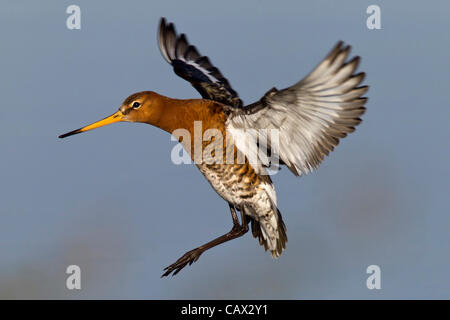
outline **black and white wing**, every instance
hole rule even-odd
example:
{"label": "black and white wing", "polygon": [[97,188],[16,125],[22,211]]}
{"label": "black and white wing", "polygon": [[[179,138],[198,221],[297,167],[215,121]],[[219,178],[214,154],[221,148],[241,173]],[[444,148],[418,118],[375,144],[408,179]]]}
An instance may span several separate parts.
{"label": "black and white wing", "polygon": [[217,101],[232,107],[242,107],[242,102],[239,98],[238,94],[232,89],[227,79],[221,73],[218,68],[214,67],[206,56],[201,56],[195,47],[189,44],[184,33],[178,36],[173,23],[166,24],[165,18],[161,18],[158,35],[158,41],[160,50],[165,60],[173,66],[174,71],[177,75],[190,82],[195,89],[200,93],[203,98]]}
{"label": "black and white wing", "polygon": [[[296,175],[306,174],[317,168],[321,162],[347,134],[353,132],[355,128],[361,121],[360,117],[365,111],[364,105],[368,99],[361,96],[368,90],[367,86],[358,86],[364,79],[365,73],[354,74],[361,58],[356,57],[346,62],[350,50],[349,46],[343,47],[343,43],[339,42],[323,61],[305,78],[291,87],[282,90],[272,89],[259,101],[241,109],[234,110],[227,124],[227,128],[239,150],[248,156],[249,148],[244,146],[244,132],[253,136],[251,141],[268,140],[267,147]],[[265,129],[277,129],[279,136],[279,142],[277,146],[263,135],[267,135]],[[259,157],[263,166],[267,166],[267,159]]]}

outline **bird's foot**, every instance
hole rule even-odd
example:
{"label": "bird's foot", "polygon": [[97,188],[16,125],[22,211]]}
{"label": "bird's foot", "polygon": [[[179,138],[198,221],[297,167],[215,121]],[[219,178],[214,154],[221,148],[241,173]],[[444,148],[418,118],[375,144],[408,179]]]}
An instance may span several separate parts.
{"label": "bird's foot", "polygon": [[165,268],[165,272],[161,277],[167,276],[173,272],[172,276],[176,275],[179,272],[188,264],[190,265],[194,262],[198,260],[200,256],[203,252],[200,248],[196,248],[186,253],[174,263],[171,265]]}

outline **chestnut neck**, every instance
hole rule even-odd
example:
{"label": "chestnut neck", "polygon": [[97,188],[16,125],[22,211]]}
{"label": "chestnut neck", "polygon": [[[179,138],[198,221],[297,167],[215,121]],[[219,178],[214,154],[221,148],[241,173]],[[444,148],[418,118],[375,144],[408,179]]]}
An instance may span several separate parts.
{"label": "chestnut neck", "polygon": [[219,129],[224,126],[223,110],[220,104],[218,104],[213,101],[202,99],[174,99],[159,95],[156,95],[154,102],[156,108],[159,108],[160,115],[156,121],[151,124],[156,126],[167,132],[171,133],[175,130],[180,128],[188,130],[192,135],[194,128],[194,121],[202,121],[202,131],[215,127]]}

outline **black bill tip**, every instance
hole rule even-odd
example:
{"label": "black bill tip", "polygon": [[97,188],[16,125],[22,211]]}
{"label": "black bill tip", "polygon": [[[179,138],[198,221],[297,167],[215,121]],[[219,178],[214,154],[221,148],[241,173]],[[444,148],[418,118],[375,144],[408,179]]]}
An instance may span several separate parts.
{"label": "black bill tip", "polygon": [[61,138],[65,138],[69,136],[77,134],[83,132],[81,129],[76,129],[78,130],[74,130],[70,132],[60,135],[58,138],[63,139]]}

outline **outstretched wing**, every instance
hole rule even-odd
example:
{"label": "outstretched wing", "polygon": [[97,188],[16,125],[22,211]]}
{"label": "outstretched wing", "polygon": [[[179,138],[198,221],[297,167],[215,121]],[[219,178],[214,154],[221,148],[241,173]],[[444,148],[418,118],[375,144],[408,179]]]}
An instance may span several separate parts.
{"label": "outstretched wing", "polygon": [[189,44],[184,33],[178,36],[173,23],[166,24],[165,18],[161,18],[158,36],[159,47],[164,59],[173,66],[174,71],[177,75],[190,82],[195,89],[200,93],[203,98],[217,101],[233,107],[242,107],[242,102],[237,94],[231,87],[228,81],[215,66],[214,67],[206,56],[201,56],[195,47]]}
{"label": "outstretched wing", "polygon": [[[339,42],[324,60],[305,78],[293,86],[282,90],[272,89],[259,101],[253,104],[234,111],[229,120],[227,127],[237,147],[248,156],[248,148],[243,148],[244,131],[253,136],[252,141],[262,138],[268,140],[266,147],[270,148],[272,154],[276,154],[279,158],[295,175],[306,174],[319,166],[325,156],[329,154],[339,142],[339,140],[355,130],[355,128],[361,121],[360,117],[365,111],[364,105],[368,99],[361,96],[368,90],[367,86],[357,87],[363,80],[365,73],[354,74],[360,60],[358,56],[346,63],[350,50],[350,46],[343,47],[343,43]],[[279,143],[275,146],[273,141],[263,136],[267,133],[263,129],[279,129]],[[265,158],[260,158],[262,165],[267,166]]]}

